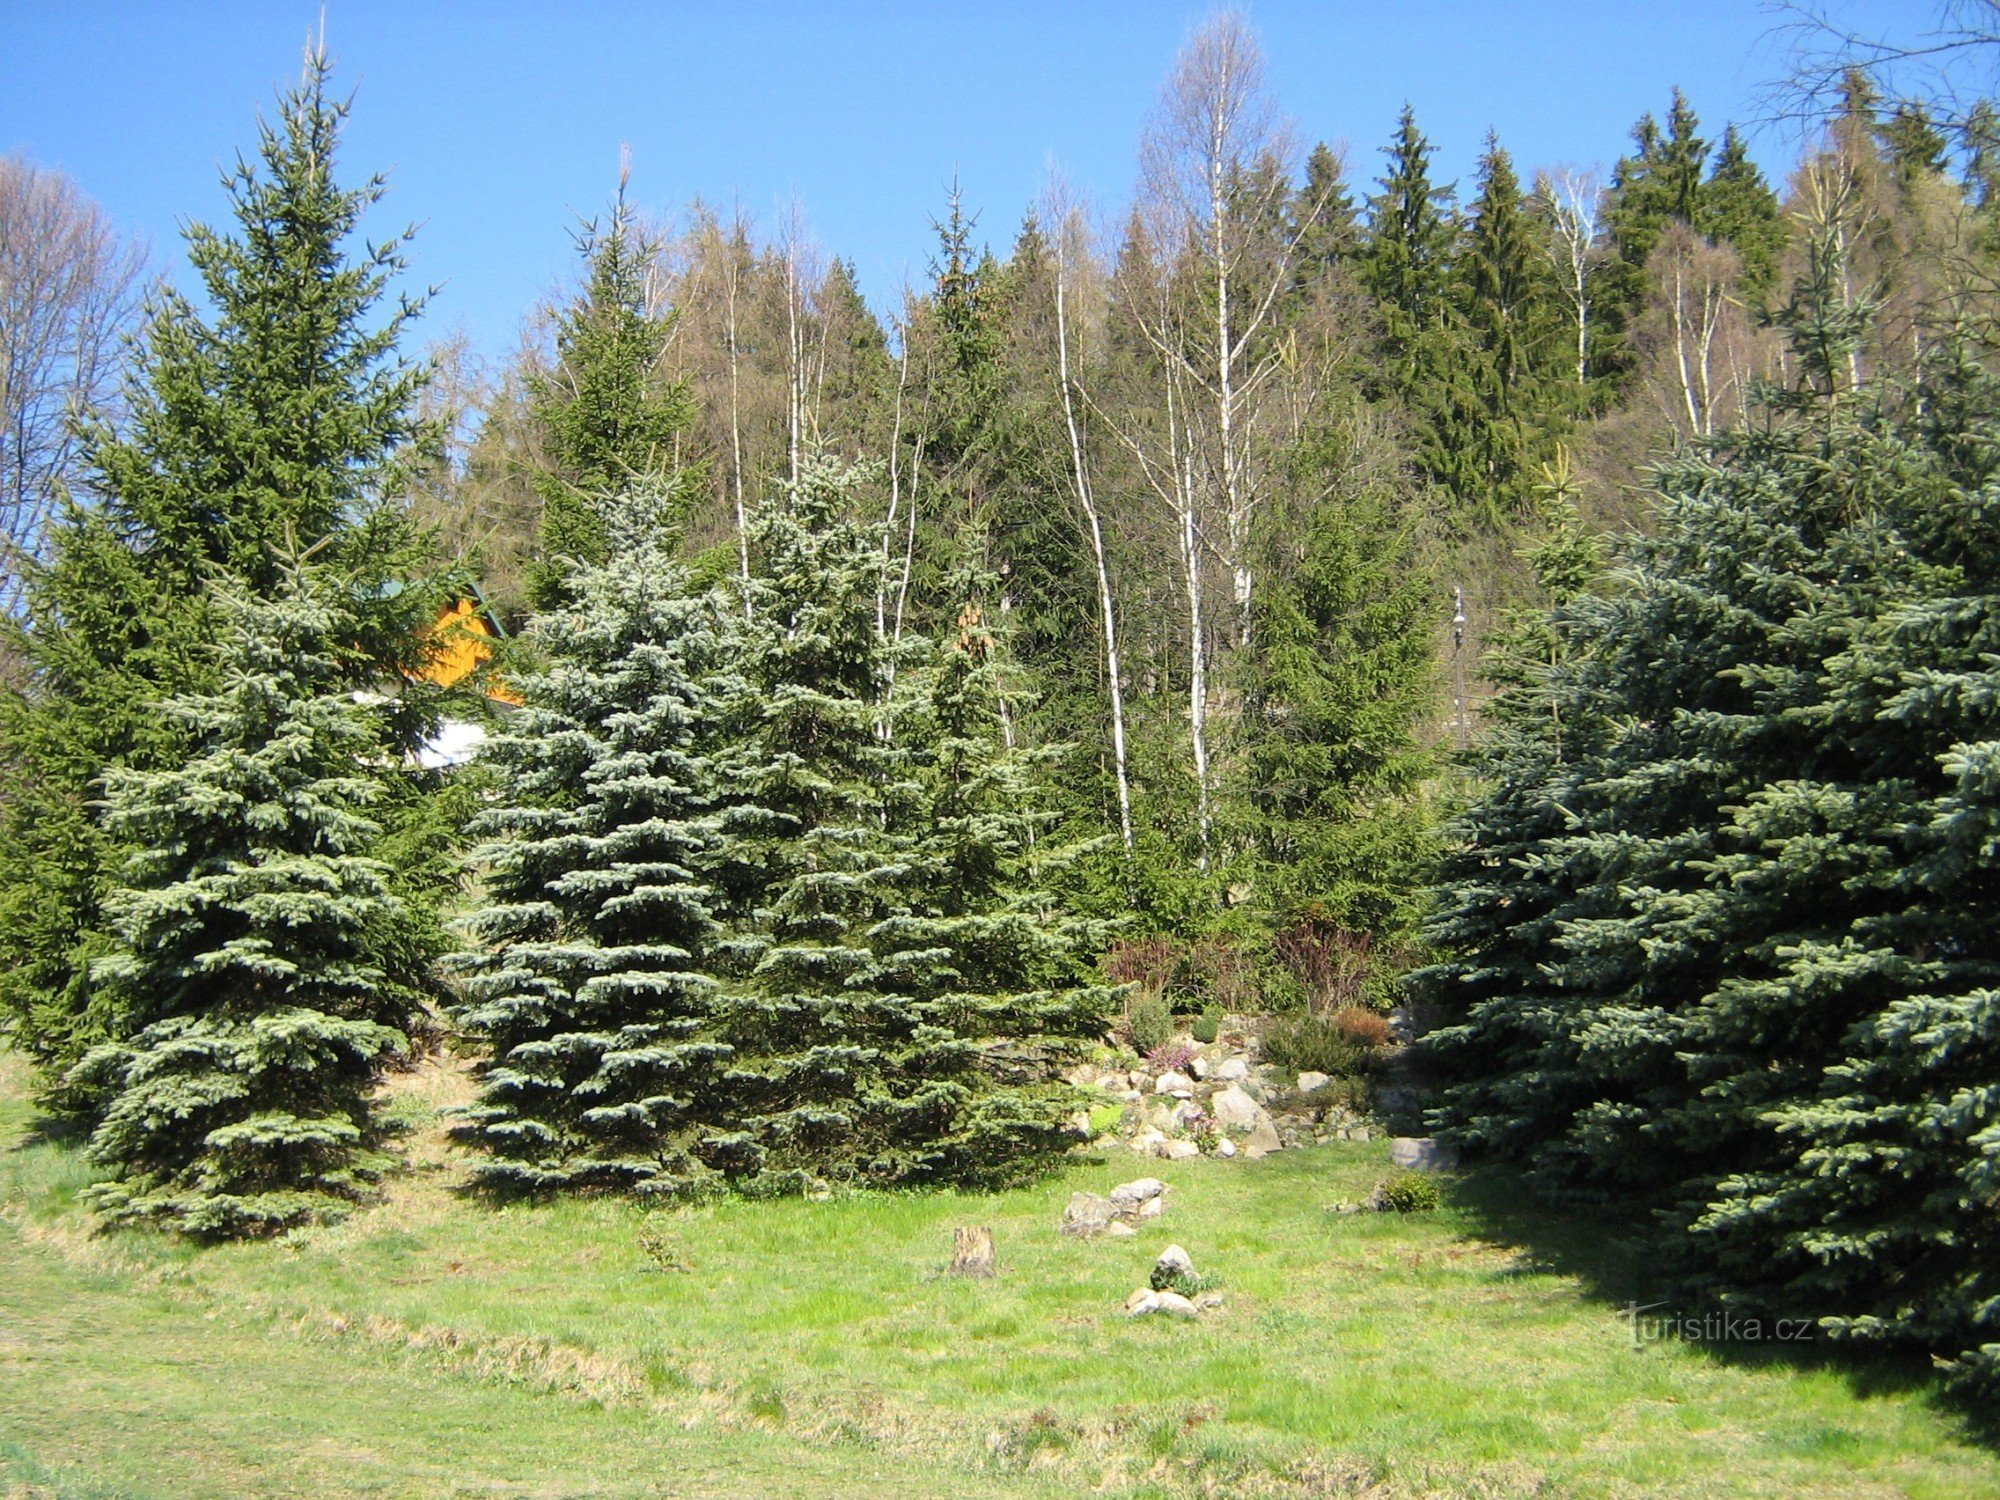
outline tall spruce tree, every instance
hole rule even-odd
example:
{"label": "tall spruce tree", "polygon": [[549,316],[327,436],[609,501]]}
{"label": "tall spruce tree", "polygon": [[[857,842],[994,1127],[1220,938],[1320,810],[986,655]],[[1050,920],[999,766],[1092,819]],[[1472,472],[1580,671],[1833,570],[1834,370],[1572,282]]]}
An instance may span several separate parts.
{"label": "tall spruce tree", "polygon": [[1419,790],[1430,764],[1419,731],[1434,705],[1433,596],[1417,551],[1407,496],[1388,474],[1363,474],[1324,484],[1352,450],[1352,433],[1326,421],[1292,455],[1293,468],[1317,480],[1301,503],[1274,512],[1264,544],[1267,560],[1251,659],[1245,664],[1243,742],[1251,827],[1261,867],[1262,903],[1275,927],[1306,918],[1387,936],[1411,931],[1431,850]]}
{"label": "tall spruce tree", "polygon": [[1744,288],[1760,301],[1774,288],[1788,237],[1778,198],[1750,156],[1742,133],[1732,124],[1726,129],[1700,197],[1695,227],[1710,239],[1733,246],[1742,265]]}
{"label": "tall spruce tree", "polygon": [[583,292],[557,317],[554,367],[530,377],[531,415],[544,434],[546,466],[535,482],[543,504],[541,531],[542,562],[530,585],[538,604],[558,603],[571,566],[602,561],[606,554],[605,504],[634,482],[669,479],[680,502],[659,519],[675,529],[702,486],[683,438],[694,420],[691,399],[684,383],[666,378],[659,366],[672,331],[672,317],[650,305],[649,286],[656,247],[641,230],[622,176],[607,219],[585,223],[577,241],[589,267]]}
{"label": "tall spruce tree", "polygon": [[1812,243],[1808,273],[1776,316],[1792,337],[1796,386],[1768,394],[1765,419],[1659,470],[1665,502],[1656,534],[1634,546],[1621,592],[1579,597],[1556,615],[1557,657],[1513,695],[1493,748],[1493,787],[1469,810],[1432,937],[1448,957],[1425,982],[1464,1019],[1432,1037],[1432,1056],[1454,1079],[1440,1121],[1466,1148],[1522,1161],[1550,1188],[1650,1202],[1674,1236],[1664,1247],[1694,1289],[1746,1310],[1812,1319],[1829,1333],[1926,1349],[1990,1397],[2000,1386],[2000,1242],[1991,1210],[2000,1128],[2000,944],[1990,869],[1991,746],[2000,733],[1989,682],[1996,627],[1992,499],[2000,455],[1990,437],[2000,390],[1965,349],[1940,346],[1919,381],[1850,385],[1848,355],[1866,332],[1867,310],[1846,299],[1836,225]]}
{"label": "tall spruce tree", "polygon": [[[389,293],[403,260],[401,235],[354,252],[351,242],[363,215],[385,192],[382,178],[343,188],[334,170],[347,104],[331,95],[331,61],[318,45],[308,50],[301,84],[280,97],[276,119],[261,125],[258,153],[226,174],[234,232],[191,224],[186,237],[208,310],[169,290],[159,293],[126,395],[126,427],[92,429],[87,446],[95,500],[70,506],[53,529],[51,561],[31,578],[23,653],[30,674],[26,690],[0,695],[0,727],[19,768],[0,837],[0,1011],[49,1081],[57,1079],[111,1024],[94,1002],[89,965],[108,939],[100,902],[129,851],[91,815],[96,780],[108,766],[167,767],[182,753],[181,726],[156,712],[157,700],[208,681],[213,623],[202,581],[216,567],[241,577],[253,591],[274,587],[281,552],[318,546],[316,565],[346,579],[340,654],[353,683],[394,675],[420,662],[432,595],[401,585],[421,568],[425,547],[399,506],[385,502],[399,454],[424,436],[414,405],[425,372],[396,355],[396,341],[420,304]],[[426,697],[410,692],[395,704],[391,729],[396,748],[414,746],[431,725]],[[74,1103],[58,1087],[47,1098],[60,1108]]]}
{"label": "tall spruce tree", "polygon": [[[979,993],[972,987],[1010,965],[1013,983],[1036,970],[1005,947],[1025,936],[1019,923],[998,922],[986,933],[968,922],[999,914],[952,907],[972,895],[962,866],[957,890],[925,872],[949,870],[926,785],[922,758],[889,700],[891,646],[876,629],[874,603],[883,557],[880,527],[853,517],[857,473],[816,462],[759,515],[739,689],[727,709],[718,773],[734,799],[721,813],[708,868],[729,920],[718,954],[717,1038],[732,1048],[728,1079],[739,1129],[713,1147],[720,1167],[749,1191],[794,1191],[825,1181],[885,1186],[1003,1178],[1025,1169],[1059,1142],[1053,1124],[1073,1103],[1051,1076],[1059,1049],[1040,1029],[1081,1010],[1020,990]],[[993,829],[958,828],[960,841],[977,833],[991,846],[970,868],[1005,856]]]}
{"label": "tall spruce tree", "polygon": [[339,653],[347,621],[342,586],[291,562],[271,599],[223,589],[217,611],[225,631],[216,689],[170,699],[165,710],[184,726],[192,749],[184,765],[154,770],[112,768],[106,779],[106,825],[136,851],[103,905],[115,942],[93,971],[121,1039],[92,1048],[73,1069],[75,1088],[106,1101],[86,1154],[115,1175],[89,1195],[112,1220],[153,1222],[204,1238],[269,1232],[335,1214],[364,1188],[381,1159],[370,1151],[367,1095],[380,1059],[405,1044],[394,1024],[412,1005],[374,958],[398,915],[385,864],[367,855],[381,828],[364,811],[379,789],[363,764],[382,750],[381,727],[346,694]]}
{"label": "tall spruce tree", "polygon": [[1571,390],[1551,368],[1556,324],[1545,259],[1534,242],[1532,225],[1508,154],[1490,134],[1478,168],[1478,189],[1455,261],[1458,300],[1473,391],[1464,439],[1484,507],[1495,521],[1523,507],[1535,468],[1546,458],[1559,417],[1555,404]]}
{"label": "tall spruce tree", "polygon": [[1458,234],[1451,187],[1434,184],[1429,173],[1433,146],[1417,129],[1412,108],[1404,106],[1395,138],[1383,151],[1390,165],[1369,205],[1369,220],[1359,262],[1362,283],[1374,298],[1382,322],[1380,375],[1371,394],[1402,409],[1408,426],[1411,449],[1423,474],[1468,506],[1484,508],[1479,469],[1467,439],[1474,403],[1463,331],[1453,293],[1452,262]]}
{"label": "tall spruce tree", "polygon": [[680,500],[660,484],[641,484],[599,502],[608,556],[570,576],[566,603],[537,619],[530,636],[545,665],[518,680],[526,703],[484,753],[500,778],[501,799],[476,819],[488,900],[463,926],[481,945],[460,958],[468,995],[458,1019],[492,1049],[481,1071],[481,1096],[455,1133],[489,1153],[475,1180],[494,1190],[621,1189],[648,1194],[690,1191],[714,1175],[703,1142],[716,1128],[727,1048],[715,1040],[710,1012],[714,982],[701,971],[718,925],[699,868],[711,841],[705,822],[717,795],[708,760],[720,625],[716,599],[689,591],[685,571],[671,558],[673,516]]}

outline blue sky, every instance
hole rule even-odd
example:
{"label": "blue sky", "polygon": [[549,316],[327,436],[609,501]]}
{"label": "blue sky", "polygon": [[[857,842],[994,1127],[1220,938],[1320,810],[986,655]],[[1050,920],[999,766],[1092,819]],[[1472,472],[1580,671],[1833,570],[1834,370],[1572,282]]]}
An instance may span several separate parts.
{"label": "blue sky", "polygon": [[[773,222],[795,194],[824,247],[853,261],[877,311],[893,306],[905,278],[920,279],[948,181],[959,178],[984,238],[1004,248],[1053,161],[1106,213],[1128,198],[1141,127],[1178,48],[1207,5],[1123,0],[739,3],[325,0],[327,30],[343,84],[358,89],[344,157],[348,178],[385,169],[393,190],[372,229],[418,221],[413,279],[443,286],[427,320],[430,337],[463,327],[489,356],[506,352],[529,305],[574,274],[570,228],[612,191],[621,141],[633,147],[633,195],[648,208],[674,209],[697,194]],[[1757,0],[1317,0],[1244,6],[1266,49],[1274,91],[1306,140],[1346,141],[1355,178],[1372,178],[1399,107],[1410,100],[1447,176],[1466,175],[1490,125],[1522,165],[1611,163],[1639,112],[1663,110],[1671,86],[1682,85],[1715,135],[1725,119],[1758,116],[1762,91],[1783,67],[1775,13]],[[216,165],[254,142],[253,116],[296,71],[300,45],[322,10],[318,0],[241,3],[0,0],[0,148],[69,172],[165,264],[179,264],[178,221],[224,216]],[[1860,28],[1907,31],[1930,10],[1916,0],[1849,0],[1837,10]],[[1766,169],[1782,170],[1794,144],[1773,129],[1755,137]]]}

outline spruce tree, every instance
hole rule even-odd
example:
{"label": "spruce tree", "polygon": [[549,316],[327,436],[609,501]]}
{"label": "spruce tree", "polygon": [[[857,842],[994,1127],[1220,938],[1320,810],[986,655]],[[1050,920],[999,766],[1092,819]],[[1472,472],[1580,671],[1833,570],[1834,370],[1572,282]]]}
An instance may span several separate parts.
{"label": "spruce tree", "polygon": [[[167,290],[159,292],[126,394],[124,428],[93,427],[86,443],[94,500],[69,506],[53,529],[51,561],[31,578],[23,652],[30,674],[26,690],[0,695],[0,726],[19,772],[0,836],[0,1012],[52,1084],[89,1045],[112,1034],[88,975],[107,938],[100,902],[128,852],[91,814],[94,782],[107,767],[166,768],[183,752],[180,725],[155,711],[158,700],[210,681],[208,571],[220,567],[260,591],[278,583],[276,555],[317,545],[316,565],[345,578],[340,655],[354,685],[396,675],[422,660],[421,627],[432,619],[429,590],[402,586],[422,566],[425,547],[400,508],[386,501],[399,455],[425,437],[414,406],[425,372],[396,356],[396,342],[420,304],[389,293],[402,262],[403,235],[354,251],[351,242],[363,215],[385,192],[381,178],[343,188],[334,170],[347,104],[331,95],[331,62],[320,48],[309,49],[300,85],[280,97],[276,120],[261,125],[258,153],[225,174],[234,231],[191,225],[186,236],[205,306]],[[406,693],[393,709],[395,748],[414,747],[431,725],[425,695]],[[60,1109],[88,1106],[56,1086],[45,1097]]]}
{"label": "spruce tree", "polygon": [[1741,132],[1733,125],[1726,128],[1707,181],[1703,184],[1694,227],[1711,239],[1734,247],[1742,263],[1744,288],[1760,301],[1774,288],[1788,235],[1778,198],[1750,157]]}
{"label": "spruce tree", "polygon": [[1030,1175],[1073,1142],[1067,1119],[1080,1106],[1076,1092],[1056,1077],[1079,1044],[1103,1031],[1111,996],[1090,971],[1107,938],[1107,926],[1068,914],[1051,886],[1080,850],[1055,839],[1048,770],[1065,752],[1060,744],[1029,750],[1009,743],[1002,729],[1025,705],[1020,687],[1007,684],[1007,637],[997,622],[998,579],[977,566],[958,569],[947,592],[961,601],[955,627],[930,665],[926,702],[897,720],[898,737],[914,741],[915,779],[920,793],[909,820],[900,910],[868,932],[880,988],[902,1003],[897,1068],[924,1086],[905,1095],[899,1107],[916,1121],[930,1118],[931,1139],[914,1149],[913,1178],[997,1187]]}
{"label": "spruce tree", "polygon": [[381,728],[346,695],[338,653],[347,621],[339,586],[292,562],[271,599],[224,589],[216,598],[225,633],[215,689],[167,701],[192,747],[184,765],[158,770],[115,768],[106,775],[106,825],[136,852],[103,904],[114,947],[93,969],[121,1040],[94,1047],[74,1068],[76,1087],[107,1100],[86,1156],[115,1175],[89,1195],[113,1221],[147,1221],[203,1238],[264,1233],[335,1214],[366,1187],[381,1159],[370,1150],[367,1094],[381,1059],[405,1045],[394,1024],[411,1006],[374,957],[398,916],[385,865],[366,854],[381,829],[364,811],[378,790],[363,765],[383,748]]}
{"label": "spruce tree", "polygon": [[[1431,767],[1420,730],[1435,706],[1434,594],[1419,555],[1408,499],[1384,475],[1363,476],[1272,514],[1251,659],[1245,664],[1243,738],[1250,824],[1261,866],[1262,905],[1275,928],[1306,918],[1391,938],[1411,931],[1431,850],[1420,788]],[[1313,477],[1333,471],[1352,436],[1326,422],[1292,456],[1293,468]]]}
{"label": "spruce tree", "polygon": [[501,800],[476,819],[487,902],[463,924],[481,946],[459,957],[468,997],[457,1018],[492,1050],[481,1070],[481,1096],[455,1133],[489,1153],[475,1180],[494,1190],[623,1189],[647,1194],[691,1191],[712,1176],[703,1141],[717,1126],[720,1075],[729,1051],[714,1040],[709,1011],[714,982],[701,972],[716,926],[699,867],[711,840],[704,820],[716,798],[707,758],[720,624],[715,600],[688,590],[685,572],[671,557],[674,494],[655,482],[600,501],[608,556],[570,576],[564,604],[537,619],[529,635],[544,665],[517,679],[525,704],[481,757],[500,779]]}
{"label": "spruce tree", "polygon": [[[1058,1143],[1053,1123],[1072,1103],[1051,1077],[1059,1048],[1040,1033],[1088,1008],[1018,986],[1051,975],[1018,922],[980,906],[976,876],[993,895],[1009,890],[1006,841],[996,827],[938,827],[921,756],[889,700],[892,648],[875,627],[874,600],[883,560],[880,527],[853,518],[856,473],[816,462],[759,515],[739,686],[725,712],[718,776],[731,793],[707,867],[729,919],[718,943],[717,1037],[733,1050],[727,1075],[738,1130],[713,1144],[718,1166],[748,1191],[796,1191],[824,1181],[883,1186],[1006,1178]],[[965,708],[948,706],[941,723],[963,727]],[[946,749],[946,767],[966,752]]]}
{"label": "spruce tree", "polygon": [[558,602],[570,567],[602,561],[606,555],[605,504],[633,483],[670,478],[680,502],[660,518],[675,528],[702,485],[683,454],[684,436],[694,417],[684,384],[664,378],[658,366],[672,332],[672,318],[649,305],[649,284],[656,247],[643,232],[626,198],[623,176],[606,221],[585,223],[577,241],[589,268],[584,290],[557,318],[554,368],[530,377],[531,415],[543,431],[547,457],[535,484],[542,500],[541,541],[543,560],[532,581],[532,595],[544,606]]}
{"label": "spruce tree", "polygon": [[1655,534],[1632,546],[1620,592],[1579,596],[1555,615],[1552,664],[1504,699],[1488,789],[1468,811],[1431,937],[1447,957],[1425,983],[1463,1018],[1432,1037],[1432,1059],[1453,1079],[1440,1120],[1465,1148],[1522,1161],[1549,1188],[1650,1204],[1669,1233],[1662,1247],[1689,1287],[1747,1311],[1813,1319],[1828,1333],[1925,1349],[1991,1398],[2000,1369],[2000,1247],[1992,1214],[2000,1045],[1993,995],[2000,972],[1988,847],[1995,581],[1991,503],[2000,455],[1990,437],[2000,390],[1964,347],[1941,343],[1917,382],[1848,383],[1849,354],[1867,332],[1867,311],[1845,295],[1837,225],[1813,241],[1807,273],[1776,317],[1791,335],[1796,384],[1769,393],[1759,422],[1659,469],[1664,503]]}
{"label": "spruce tree", "polygon": [[1471,207],[1455,270],[1474,395],[1464,438],[1486,509],[1495,519],[1514,512],[1525,502],[1531,474],[1547,453],[1557,416],[1554,406],[1569,390],[1550,370],[1556,328],[1544,256],[1539,252],[1510,157],[1491,135],[1479,165],[1479,191]]}
{"label": "spruce tree", "polygon": [[1404,408],[1413,452],[1421,471],[1466,506],[1481,510],[1486,505],[1477,465],[1467,440],[1474,400],[1464,348],[1464,336],[1453,297],[1452,258],[1458,235],[1451,188],[1434,184],[1430,178],[1431,143],[1417,130],[1412,109],[1405,105],[1394,141],[1383,151],[1390,165],[1371,204],[1360,261],[1361,281],[1374,298],[1382,322],[1380,375],[1372,394]]}

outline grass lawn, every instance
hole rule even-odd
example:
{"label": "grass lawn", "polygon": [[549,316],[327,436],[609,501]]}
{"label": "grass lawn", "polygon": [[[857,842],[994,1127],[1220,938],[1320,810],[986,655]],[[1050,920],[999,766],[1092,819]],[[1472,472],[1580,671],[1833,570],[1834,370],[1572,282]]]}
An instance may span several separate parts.
{"label": "grass lawn", "polygon": [[[0,1495],[961,1495],[2000,1496],[2000,1454],[1969,1441],[1917,1370],[1840,1364],[1802,1346],[1633,1345],[1619,1306],[1649,1298],[1644,1268],[1612,1227],[1533,1215],[1504,1181],[1464,1181],[1435,1215],[1330,1215],[1325,1205],[1361,1195],[1387,1170],[1383,1144],[1342,1144],[1245,1162],[1142,1163],[1125,1152],[1013,1193],[725,1204],[649,1216],[612,1200],[488,1208],[455,1192],[464,1164],[440,1142],[435,1111],[464,1094],[458,1073],[426,1066],[394,1085],[412,1164],[379,1208],[281,1241],[198,1251],[144,1234],[94,1235],[73,1196],[89,1175],[70,1146],[32,1141],[22,1066],[0,1060]],[[1168,1212],[1133,1239],[1075,1243],[1053,1233],[1067,1195],[1151,1172],[1174,1186]],[[1122,1318],[1121,1303],[1170,1240],[1226,1283],[1227,1304],[1195,1325]],[[1003,1269],[986,1283],[944,1276],[954,1225],[991,1224]],[[662,1232],[685,1270],[661,1270],[639,1244],[643,1226]]]}

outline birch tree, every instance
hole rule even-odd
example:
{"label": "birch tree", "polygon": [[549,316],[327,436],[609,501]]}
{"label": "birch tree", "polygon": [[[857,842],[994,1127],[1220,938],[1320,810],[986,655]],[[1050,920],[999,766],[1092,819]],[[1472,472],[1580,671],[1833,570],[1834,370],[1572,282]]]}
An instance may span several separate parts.
{"label": "birch tree", "polygon": [[135,324],[144,253],[140,245],[119,235],[99,208],[67,177],[14,156],[0,156],[0,609],[15,605],[24,565],[41,555],[43,533],[60,487],[74,477],[79,416],[105,407],[115,397],[121,336]]}
{"label": "birch tree", "polygon": [[1082,390],[1072,356],[1074,314],[1071,307],[1092,271],[1086,215],[1059,184],[1053,184],[1045,199],[1044,215],[1049,227],[1055,266],[1053,281],[1058,383],[1070,458],[1070,478],[1080,520],[1089,543],[1104,656],[1114,773],[1122,844],[1128,856],[1134,848],[1122,668],[1118,642],[1115,599],[1111,585],[1104,520],[1098,505],[1086,445]]}

